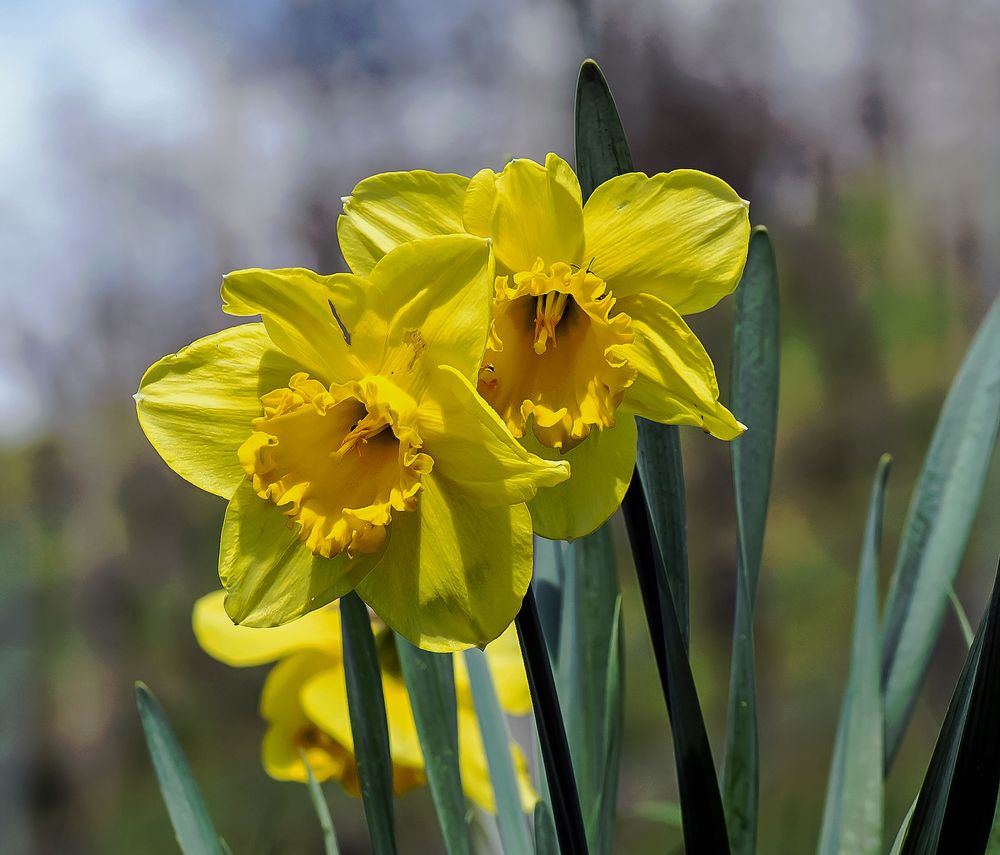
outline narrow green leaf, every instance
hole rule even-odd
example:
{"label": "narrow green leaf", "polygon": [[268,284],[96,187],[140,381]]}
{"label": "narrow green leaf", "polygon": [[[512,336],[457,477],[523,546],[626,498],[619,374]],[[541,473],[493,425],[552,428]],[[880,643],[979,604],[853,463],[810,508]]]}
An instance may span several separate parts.
{"label": "narrow green leaf", "polygon": [[152,760],[162,796],[166,805],[180,849],[186,855],[221,855],[222,848],[201,794],[165,714],[151,691],[140,681],[135,686],[135,697],[149,752]]}
{"label": "narrow green leaf", "polygon": [[1000,569],[998,565],[990,602],[981,622],[944,722],[921,789],[903,849],[904,855],[928,855],[940,852],[984,852],[988,844],[1000,789],[1000,731],[995,724],[1000,718]]}
{"label": "narrow green leaf", "polygon": [[882,666],[886,727],[886,769],[890,767],[903,736],[941,626],[941,622],[977,510],[1000,424],[1000,297],[992,305],[968,351],[947,395],[911,502],[889,592],[882,629]]}
{"label": "narrow green leaf", "polygon": [[578,175],[584,200],[602,183],[617,175],[633,171],[631,155],[615,103],[601,69],[595,61],[587,59],[582,64],[579,72],[575,108],[575,143]]}
{"label": "narrow green leaf", "polygon": [[536,805],[534,813],[534,827],[535,849],[536,855],[560,855],[554,822],[551,810],[545,801],[539,801]]}
{"label": "narrow green leaf", "polygon": [[511,750],[511,737],[504,714],[500,706],[485,655],[481,650],[474,648],[465,651],[464,655],[496,801],[498,826],[504,851],[513,855],[532,852],[532,846],[524,813],[522,809],[518,783]]}
{"label": "narrow green leaf", "polygon": [[570,751],[550,660],[540,621],[533,587],[529,586],[515,621],[531,695],[533,711],[557,836],[561,850],[586,855],[589,850]]}
{"label": "narrow green leaf", "polygon": [[459,765],[458,732],[453,657],[449,654],[440,654],[421,650],[400,636],[396,636],[396,645],[425,762],[425,767],[446,849],[449,855],[462,855],[470,852],[468,832],[465,821],[466,809]]}
{"label": "narrow green leaf", "polygon": [[949,598],[954,613],[967,647],[971,647],[974,639],[974,635],[967,615],[958,597],[953,588],[949,589]]}
{"label": "narrow green leaf", "polygon": [[[689,638],[689,609],[685,501],[679,434],[676,426],[655,424],[638,418],[637,467],[650,504],[653,526],[663,566],[670,577],[670,591],[677,611],[685,646]],[[617,175],[633,171],[632,159],[618,112],[608,85],[597,63],[589,59],[583,62],[578,76],[575,123],[576,165],[584,202],[599,184]]]}
{"label": "narrow green leaf", "polygon": [[622,504],[662,688],[671,722],[686,852],[727,855],[730,851],[726,821],[712,754],[677,614],[670,599],[669,583],[656,548],[641,480],[634,477]]}
{"label": "narrow green leaf", "polygon": [[753,637],[753,606],[760,568],[776,438],[780,356],[778,288],[776,266],[767,230],[757,227],[752,234],[746,264],[736,297],[730,393],[732,410],[750,429],[731,444],[732,464],[737,517],[737,587],[723,779],[723,795],[732,849],[740,855],[751,855],[756,847],[759,788],[759,756]]}
{"label": "narrow green leaf", "polygon": [[912,818],[916,805],[916,799],[914,799],[909,808],[898,830],[890,851],[890,855],[900,855]]}
{"label": "narrow green leaf", "polygon": [[[612,841],[613,814],[616,792],[607,792],[607,788],[617,785],[619,753],[614,750],[621,727],[622,691],[619,663],[612,658],[618,656],[619,608],[617,569],[610,529],[607,525],[573,543],[560,545],[561,563],[565,567],[556,677],[590,848],[595,853],[609,851]],[[609,679],[610,668],[617,672]]]}
{"label": "narrow green leaf", "polygon": [[392,855],[396,852],[391,757],[380,666],[367,607],[356,593],[352,592],[341,598],[340,605],[348,703],[363,805],[373,850],[378,855]]}
{"label": "narrow green leaf", "polygon": [[876,855],[882,850],[883,821],[883,739],[884,727],[881,704],[878,614],[878,558],[885,502],[885,491],[891,460],[887,454],[879,462],[872,490],[859,566],[858,586],[849,677],[842,704],[828,786],[818,853],[822,855]]}
{"label": "narrow green leaf", "polygon": [[316,779],[305,752],[300,749],[299,754],[307,773],[307,783],[309,792],[323,835],[325,855],[339,855],[339,851],[328,804],[321,787]]}

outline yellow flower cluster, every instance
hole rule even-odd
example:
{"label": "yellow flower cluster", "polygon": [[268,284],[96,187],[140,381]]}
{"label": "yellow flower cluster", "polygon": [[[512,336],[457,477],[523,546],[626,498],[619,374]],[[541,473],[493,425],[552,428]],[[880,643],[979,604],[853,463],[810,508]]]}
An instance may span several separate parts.
{"label": "yellow flower cluster", "polygon": [[[348,706],[338,607],[326,606],[282,627],[256,628],[235,626],[224,611],[222,590],[202,597],[195,605],[192,620],[198,643],[214,658],[238,668],[278,662],[266,678],[259,708],[268,725],[262,748],[262,762],[267,773],[278,780],[307,781],[304,754],[317,780],[337,779],[350,794],[360,794]],[[425,783],[424,760],[392,633],[375,617],[372,622],[381,669],[395,793],[400,794]],[[496,813],[494,795],[464,659],[460,656],[454,658],[458,729],[460,774],[467,797],[487,812]],[[531,712],[531,700],[515,631],[511,628],[486,648],[486,657],[502,708],[514,716]],[[511,748],[524,810],[530,811],[537,800],[522,751],[512,742]]]}
{"label": "yellow flower cluster", "polygon": [[170,467],[191,482],[228,500],[218,565],[231,621],[251,628],[282,625],[355,590],[386,625],[428,651],[453,651],[490,642],[511,625],[532,576],[532,535],[571,539],[592,532],[618,508],[633,473],[637,415],[664,423],[694,425],[721,439],[732,439],[745,429],[721,403],[712,361],[681,315],[708,309],[737,286],[745,260],[750,232],[747,204],[723,181],[698,171],[621,175],[601,184],[584,204],[578,179],[566,161],[551,153],[542,165],[523,158],[469,177],[420,171],[382,174],[363,180],[345,200],[337,237],[352,272],[323,276],[304,269],[242,270],[223,278],[223,307],[231,316],[260,318],[203,338],[149,368],[135,397],[142,429]]}

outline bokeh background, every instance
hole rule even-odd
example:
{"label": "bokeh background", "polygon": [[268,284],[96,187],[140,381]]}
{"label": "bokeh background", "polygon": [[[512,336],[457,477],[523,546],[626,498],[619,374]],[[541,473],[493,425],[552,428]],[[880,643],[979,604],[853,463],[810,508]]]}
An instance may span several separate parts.
{"label": "bokeh background", "polygon": [[[571,156],[574,77],[585,55],[600,59],[617,98],[638,168],[650,173],[684,165],[718,173],[752,202],[751,219],[771,227],[781,275],[783,352],[779,447],[756,622],[762,753],[762,853],[802,853],[814,847],[850,639],[856,562],[870,477],[881,451],[895,454],[884,550],[887,579],[906,505],[948,383],[1000,279],[1000,10],[993,0],[935,3],[769,0],[368,2],[139,0],[15,3],[5,5],[0,40],[0,757],[0,849],[6,853],[176,852],[134,712],[132,680],[147,680],[171,715],[220,830],[237,853],[319,852],[319,833],[304,789],[268,780],[259,766],[256,702],[264,670],[227,670],[196,648],[188,620],[193,599],[216,586],[215,559],[223,503],[174,477],[138,430],[131,395],[148,363],[231,321],[218,310],[221,274],[245,266],[343,269],[334,237],[340,201],[365,174],[412,167],[464,173],[552,150]],[[690,430],[684,436],[689,505],[694,667],[718,757],[721,752],[734,591],[734,521],[727,447]],[[627,641],[627,728],[617,827],[621,851],[660,852],[680,845],[676,830],[649,819],[643,803],[676,798],[667,725],[637,596],[623,551]],[[895,828],[916,789],[963,657],[962,639],[949,618],[907,741],[889,783],[888,825]],[[957,589],[973,620],[981,614],[996,558],[1000,478],[995,465]],[[404,852],[437,851],[439,842],[426,792],[404,796],[399,806]],[[690,320],[712,352],[725,387],[731,331],[731,304]],[[366,852],[360,805],[329,787],[344,852]]]}

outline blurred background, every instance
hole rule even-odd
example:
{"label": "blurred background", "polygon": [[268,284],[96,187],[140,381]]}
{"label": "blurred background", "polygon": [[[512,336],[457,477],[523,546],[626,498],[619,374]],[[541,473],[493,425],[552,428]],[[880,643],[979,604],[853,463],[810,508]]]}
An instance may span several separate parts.
{"label": "blurred background", "polygon": [[[173,720],[219,828],[236,853],[320,852],[320,836],[304,788],[270,781],[260,767],[257,698],[265,670],[229,670],[198,650],[189,627],[194,598],[212,589],[223,503],[175,477],[146,444],[130,398],[150,362],[233,321],[219,311],[218,286],[225,271],[250,266],[344,269],[334,238],[340,201],[363,176],[385,170],[424,168],[469,174],[517,155],[572,154],[573,95],[578,63],[589,54],[601,62],[617,98],[638,169],[651,173],[685,165],[720,174],[751,202],[752,220],[770,227],[781,273],[783,357],[778,454],[756,620],[762,763],[761,852],[801,853],[815,846],[850,637],[856,564],[870,478],[881,451],[894,454],[882,572],[887,579],[909,496],[948,384],[1000,278],[1000,6],[990,0],[962,4],[781,0],[533,0],[445,2],[110,0],[19,3],[5,4],[0,46],[0,466],[0,850],[15,853],[169,853],[177,850],[148,760],[131,696],[133,679],[149,682]],[[717,755],[721,755],[734,593],[735,533],[727,446],[688,430],[684,436],[689,505],[694,667]],[[622,551],[627,649],[627,725],[617,833],[621,851],[660,852],[681,845],[677,830],[647,819],[642,803],[676,798],[667,722],[628,560]],[[916,790],[965,652],[951,616],[889,786],[887,827],[895,829]],[[995,464],[957,588],[973,622],[983,610],[996,559],[1000,476]],[[426,790],[399,803],[403,852],[436,851],[440,841]],[[713,355],[724,387],[732,325],[730,302],[690,320]],[[343,851],[366,852],[360,805],[329,786]]]}

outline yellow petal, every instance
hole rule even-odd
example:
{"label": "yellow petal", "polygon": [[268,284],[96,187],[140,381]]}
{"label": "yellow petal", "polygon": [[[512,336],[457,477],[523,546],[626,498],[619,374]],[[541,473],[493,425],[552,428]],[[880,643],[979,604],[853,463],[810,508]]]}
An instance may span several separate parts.
{"label": "yellow petal", "polygon": [[[345,673],[342,667],[320,673],[305,685],[301,697],[303,707],[311,719],[353,753],[354,743],[348,704]],[[382,682],[392,761],[394,766],[422,769],[424,764],[420,743],[407,691],[401,677],[386,674],[383,670]],[[392,636],[386,636],[387,643],[393,644]]]}
{"label": "yellow petal", "polygon": [[385,340],[385,323],[367,308],[370,296],[364,279],[348,274],[319,275],[309,270],[294,268],[276,270],[248,269],[230,273],[223,279],[222,294],[225,312],[239,316],[261,315],[268,333],[276,346],[316,377],[328,383],[358,380],[371,372],[381,359]]}
{"label": "yellow petal", "polygon": [[713,176],[693,170],[678,170],[649,177],[639,172],[614,177],[597,188],[585,205],[586,255],[594,273],[607,281],[616,298],[643,292],[654,294],[684,315],[705,310],[736,289],[748,251],[750,229],[747,205],[727,183]]}
{"label": "yellow petal", "polygon": [[302,707],[300,697],[303,687],[311,679],[335,666],[335,661],[317,652],[305,652],[285,659],[271,670],[265,682],[261,699],[261,713],[269,725],[262,744],[262,760],[267,774],[279,780],[307,781],[307,774],[299,752],[304,751],[318,781],[333,778],[341,780],[355,776],[353,757],[343,744],[338,742],[309,719]]}
{"label": "yellow petal", "polygon": [[[488,666],[501,707],[511,715],[526,715],[532,711],[531,697],[515,624],[511,624],[498,638],[486,646],[485,653]],[[454,656],[456,689],[459,705],[474,710],[474,701],[464,655]]]}
{"label": "yellow petal", "polygon": [[337,231],[341,250],[352,271],[357,274],[368,275],[377,262],[394,247],[410,240],[440,235],[464,233],[463,218],[463,200],[470,180],[465,176],[418,171],[382,173],[362,180],[343,201],[344,213],[338,218]]}
{"label": "yellow petal", "polygon": [[446,479],[436,477],[434,472],[425,477],[419,508],[394,520],[390,540],[381,563],[358,585],[357,591],[386,624],[419,647],[437,652],[449,652],[485,644],[502,634],[518,611],[531,576],[532,547],[530,518],[524,505],[487,507],[471,501]]}
{"label": "yellow petal", "polygon": [[[495,797],[479,723],[474,713],[469,710],[460,709],[458,719],[460,771],[465,795],[480,808],[492,814],[496,813]],[[538,795],[533,786],[525,757],[517,744],[512,741],[510,746],[521,797],[522,809],[529,813],[538,801]]]}
{"label": "yellow petal", "polygon": [[[619,411],[615,426],[593,432],[582,442],[561,457],[571,464],[571,478],[562,484],[542,490],[528,504],[535,532],[548,539],[573,539],[590,533],[608,519],[620,505],[631,480],[635,464],[637,433],[634,416]],[[559,456],[559,452],[542,445],[529,430],[522,441],[529,450],[549,458]]]}
{"label": "yellow petal", "polygon": [[563,461],[549,461],[528,452],[518,443],[496,413],[477,393],[472,384],[456,370],[448,366],[441,366],[432,375],[418,413],[419,430],[424,442],[424,450],[434,459],[434,473],[450,481],[471,499],[489,505],[506,505],[525,501],[535,495],[539,487],[552,486],[569,478],[569,465]]}
{"label": "yellow petal", "polygon": [[219,563],[220,578],[226,590],[225,609],[234,622],[251,627],[272,627],[287,623],[334,600],[351,590],[379,559],[381,553],[350,558],[346,552],[332,559],[314,555],[300,539],[299,534],[275,504],[257,496],[249,482],[245,480],[231,500],[223,524]]}
{"label": "yellow petal", "polygon": [[192,620],[194,632],[200,646],[210,655],[228,665],[238,667],[259,665],[277,660],[297,652],[308,650],[324,651],[334,657],[340,657],[341,641],[339,611],[334,607],[318,609],[294,621],[279,627],[258,628],[235,625],[224,608],[225,591],[218,590],[201,597],[194,606]]}
{"label": "yellow petal", "polygon": [[476,377],[483,357],[491,309],[494,266],[488,242],[467,235],[430,238],[401,245],[386,255],[373,269],[369,280],[380,291],[377,299],[370,298],[388,327],[385,355],[379,371],[418,400],[432,370],[443,364],[452,366],[469,379]]}
{"label": "yellow petal", "polygon": [[493,239],[498,263],[510,272],[529,271],[539,258],[547,266],[557,262],[580,264],[584,250],[582,200],[580,186],[575,174],[562,158],[550,152],[544,166],[527,159],[513,159],[499,174],[487,169],[480,171],[470,182],[465,200],[464,221],[467,232]]}
{"label": "yellow petal", "polygon": [[272,388],[287,384],[289,377],[301,368],[273,346],[261,323],[240,325],[200,339],[177,353],[163,358],[147,370],[135,396],[139,422],[148,439],[167,464],[186,480],[211,493],[229,498],[245,477],[236,452],[252,431],[252,420],[261,414],[260,395]]}
{"label": "yellow petal", "polygon": [[703,346],[681,317],[671,306],[648,294],[639,294],[620,300],[621,308],[632,316],[633,343],[618,347],[619,352],[638,373],[633,385],[626,389],[624,406],[641,416],[660,423],[694,425],[721,439],[730,440],[740,435],[745,429],[719,401],[719,390],[713,364]]}

